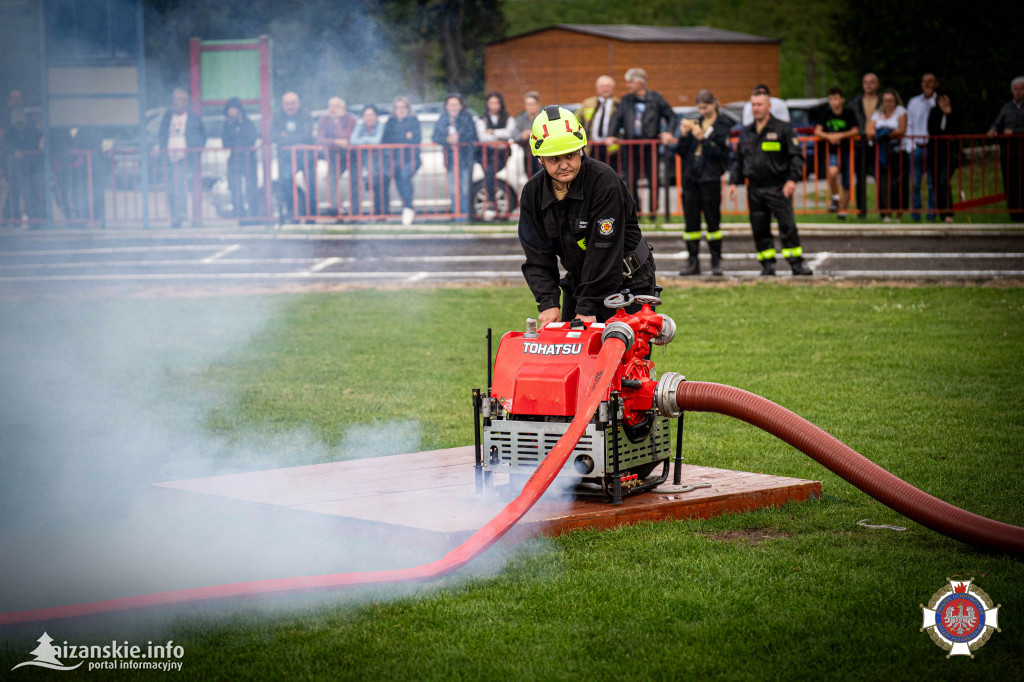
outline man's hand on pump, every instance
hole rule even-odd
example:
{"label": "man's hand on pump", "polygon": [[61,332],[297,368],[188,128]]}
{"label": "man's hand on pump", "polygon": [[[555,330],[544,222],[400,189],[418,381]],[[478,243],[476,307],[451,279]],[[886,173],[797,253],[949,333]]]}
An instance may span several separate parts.
{"label": "man's hand on pump", "polygon": [[537,319],[538,323],[538,328],[541,329],[550,323],[559,321],[561,316],[559,307],[552,307],[540,312]]}

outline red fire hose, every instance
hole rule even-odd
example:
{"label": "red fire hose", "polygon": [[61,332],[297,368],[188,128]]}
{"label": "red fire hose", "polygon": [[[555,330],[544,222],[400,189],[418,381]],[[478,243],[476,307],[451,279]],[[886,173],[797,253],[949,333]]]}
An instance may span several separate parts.
{"label": "red fire hose", "polygon": [[65,606],[5,613],[0,613],[0,625],[56,619],[180,603],[217,600],[240,597],[297,592],[435,579],[458,569],[478,556],[498,540],[518,522],[540,498],[565,464],[607,392],[615,369],[627,348],[620,338],[610,337],[604,343],[596,360],[598,369],[577,413],[565,433],[531,476],[521,493],[494,518],[460,545],[438,560],[410,568],[389,570],[346,573],[256,581],[164,592]]}
{"label": "red fire hose", "polygon": [[[241,597],[435,579],[456,570],[478,556],[511,529],[542,496],[564,465],[608,389],[613,373],[625,350],[625,343],[613,336],[606,340],[597,359],[599,370],[569,428],[528,481],[522,492],[485,526],[439,560],[406,569],[345,573],[247,582],[149,594],[74,605],[0,614],[0,625],[47,620],[164,605]],[[1002,523],[959,509],[906,483],[804,419],[769,400],[734,387],[714,383],[681,381],[675,395],[681,410],[715,412],[743,420],[766,431],[792,445],[887,506],[929,528],[959,540],[987,548],[1024,556],[1024,528]]]}
{"label": "red fire hose", "polygon": [[935,531],[961,541],[994,550],[1024,555],[1024,528],[992,520],[956,507],[926,493],[895,476],[803,418],[771,401],[741,389],[716,383],[683,381],[679,384],[676,394],[679,408],[688,411],[715,412],[745,421],[772,434],[801,451],[880,502],[907,517]]}

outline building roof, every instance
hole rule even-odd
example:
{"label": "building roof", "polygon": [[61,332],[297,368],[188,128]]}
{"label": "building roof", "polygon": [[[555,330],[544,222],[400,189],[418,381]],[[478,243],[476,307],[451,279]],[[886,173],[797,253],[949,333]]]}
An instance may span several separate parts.
{"label": "building roof", "polygon": [[490,43],[495,44],[553,29],[559,29],[627,42],[685,42],[779,44],[781,40],[704,26],[683,27],[613,24],[557,24]]}

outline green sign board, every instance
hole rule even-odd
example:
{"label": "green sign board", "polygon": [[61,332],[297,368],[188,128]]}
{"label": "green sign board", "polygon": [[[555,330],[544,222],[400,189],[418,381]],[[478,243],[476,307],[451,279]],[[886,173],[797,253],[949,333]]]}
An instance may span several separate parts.
{"label": "green sign board", "polygon": [[[201,56],[201,97],[203,101],[221,101],[236,97],[245,100],[260,99],[260,74],[259,51],[255,49],[217,50],[203,49]],[[240,45],[255,45],[253,40],[225,40],[221,41],[202,41],[202,47]]]}

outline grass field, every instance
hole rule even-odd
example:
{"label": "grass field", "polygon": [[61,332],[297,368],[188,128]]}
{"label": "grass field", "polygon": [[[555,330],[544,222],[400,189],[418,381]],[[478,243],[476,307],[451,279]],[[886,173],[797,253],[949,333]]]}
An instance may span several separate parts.
{"label": "grass field", "polygon": [[[168,614],[128,614],[45,625],[53,638],[97,643],[113,639],[172,639],[186,649],[181,675],[195,679],[538,679],[1021,679],[1024,675],[1024,563],[934,534],[889,510],[790,447],[747,425],[718,415],[688,414],[685,449],[689,463],[822,480],[823,500],[710,520],[646,524],[602,532],[577,532],[484,556],[485,568],[427,586],[312,597],[295,602],[177,609]],[[740,387],[765,396],[811,420],[888,470],[946,501],[1003,521],[1024,526],[1024,340],[1024,288],[757,284],[666,289],[663,309],[680,327],[674,343],[654,356],[660,370]],[[230,299],[0,303],[0,313],[24,331],[7,333],[29,345],[39,326],[115,319],[127,329],[192,310],[204,327],[184,325],[160,331],[158,383],[165,402],[195,404],[197,395],[216,397],[193,413],[193,429],[223,446],[217,454],[226,468],[251,466],[245,454],[252,443],[286,442],[299,431],[311,448],[291,447],[280,463],[297,464],[385,453],[395,443],[384,435],[368,453],[366,433],[389,434],[416,450],[465,445],[472,441],[470,389],[485,384],[484,332],[520,328],[533,306],[527,289],[517,287],[332,293],[275,298],[271,303],[243,297]],[[921,607],[948,577],[972,577],[1000,605],[1000,631],[971,659],[946,655],[921,631]],[[11,679],[36,677],[37,669],[8,670],[27,659],[43,628],[37,625],[0,630],[0,667]],[[241,316],[267,317],[222,354],[202,352],[219,337],[209,328],[227,306]],[[909,526],[903,533],[857,527],[864,520]],[[131,673],[88,673],[119,680]],[[324,534],[323,545],[345,541]]]}

